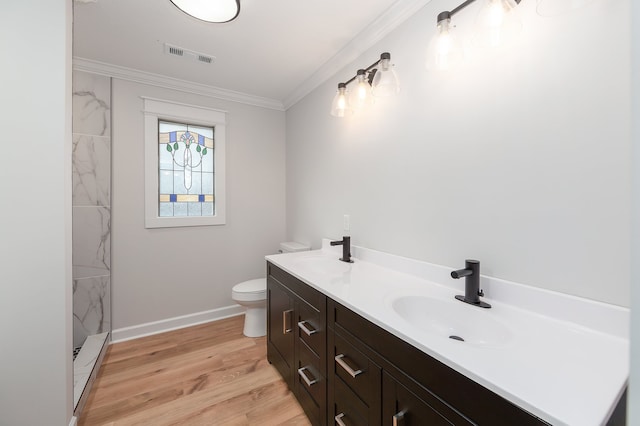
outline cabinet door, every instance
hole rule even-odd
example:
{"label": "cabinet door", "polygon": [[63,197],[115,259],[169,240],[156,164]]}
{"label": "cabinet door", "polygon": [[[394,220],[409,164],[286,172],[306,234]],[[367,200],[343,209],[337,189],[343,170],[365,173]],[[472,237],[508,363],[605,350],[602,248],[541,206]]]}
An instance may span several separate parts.
{"label": "cabinet door", "polygon": [[285,288],[269,276],[267,281],[268,299],[268,359],[277,369],[292,390],[293,388],[294,346],[294,299]]}
{"label": "cabinet door", "polygon": [[453,423],[449,421],[425,402],[407,389],[386,372],[383,372],[383,383],[382,387],[383,407],[383,425],[404,426],[429,426],[452,425]]}

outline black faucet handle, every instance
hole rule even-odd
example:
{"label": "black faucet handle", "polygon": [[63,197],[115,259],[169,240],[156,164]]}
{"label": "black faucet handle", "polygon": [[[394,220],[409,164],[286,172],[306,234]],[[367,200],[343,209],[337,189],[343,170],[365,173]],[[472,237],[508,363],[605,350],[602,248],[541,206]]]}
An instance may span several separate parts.
{"label": "black faucet handle", "polygon": [[350,241],[351,237],[349,236],[343,236],[342,240],[335,241],[331,241],[330,244],[331,246],[342,245],[343,247],[343,255],[339,260],[349,263],[353,263],[353,260],[351,258],[350,245]]}
{"label": "black faucet handle", "polygon": [[465,277],[465,291],[464,295],[455,295],[456,299],[475,306],[486,308],[490,308],[491,305],[479,299],[484,296],[484,292],[480,287],[480,263],[478,260],[466,259],[464,269],[456,270],[451,272],[451,277],[457,279]]}

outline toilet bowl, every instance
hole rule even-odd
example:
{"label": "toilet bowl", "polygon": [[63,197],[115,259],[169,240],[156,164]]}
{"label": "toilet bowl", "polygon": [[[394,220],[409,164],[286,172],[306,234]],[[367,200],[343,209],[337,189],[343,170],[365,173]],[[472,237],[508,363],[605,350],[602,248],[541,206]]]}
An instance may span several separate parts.
{"label": "toilet bowl", "polygon": [[260,278],[239,283],[234,286],[232,290],[232,299],[238,304],[246,308],[243,333],[246,337],[258,337],[266,335],[266,278]]}
{"label": "toilet bowl", "polygon": [[[248,337],[260,337],[266,335],[266,309],[267,289],[266,278],[259,278],[242,282],[234,286],[232,290],[232,298],[237,304],[246,308],[243,334]],[[311,248],[300,243],[290,242],[280,243],[280,253],[285,253],[301,251],[306,251]]]}

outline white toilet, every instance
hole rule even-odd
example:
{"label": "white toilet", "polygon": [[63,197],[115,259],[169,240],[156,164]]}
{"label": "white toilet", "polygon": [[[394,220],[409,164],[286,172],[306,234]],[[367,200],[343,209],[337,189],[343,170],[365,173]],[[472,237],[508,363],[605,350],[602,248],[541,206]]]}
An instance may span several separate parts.
{"label": "white toilet", "polygon": [[[234,286],[232,290],[232,299],[238,304],[247,308],[246,309],[243,334],[248,337],[260,337],[266,335],[266,307],[267,289],[266,278],[259,278],[242,282]],[[310,247],[296,242],[285,242],[280,244],[280,253],[285,253],[305,251],[310,250]]]}

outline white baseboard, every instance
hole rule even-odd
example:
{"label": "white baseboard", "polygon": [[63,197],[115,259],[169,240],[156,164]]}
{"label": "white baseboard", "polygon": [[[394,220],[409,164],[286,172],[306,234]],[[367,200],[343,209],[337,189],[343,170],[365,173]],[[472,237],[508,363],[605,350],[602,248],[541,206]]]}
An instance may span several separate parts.
{"label": "white baseboard", "polygon": [[116,343],[156,334],[196,325],[240,315],[244,314],[245,309],[239,305],[233,305],[225,307],[186,315],[128,327],[112,330],[112,343]]}
{"label": "white baseboard", "polygon": [[77,417],[74,416],[73,415],[69,424],[69,426],[76,426],[77,424]]}

